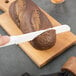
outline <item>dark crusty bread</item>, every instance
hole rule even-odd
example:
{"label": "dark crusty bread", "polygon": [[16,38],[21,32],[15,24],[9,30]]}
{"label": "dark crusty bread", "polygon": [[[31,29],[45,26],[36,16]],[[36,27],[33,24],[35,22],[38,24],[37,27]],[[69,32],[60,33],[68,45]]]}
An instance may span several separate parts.
{"label": "dark crusty bread", "polygon": [[[52,28],[52,25],[48,18],[46,16],[35,3],[31,0],[17,0],[13,2],[10,7],[9,10],[10,15],[14,22],[15,22],[22,32],[26,34],[27,33],[31,32],[45,29],[50,28]],[[56,40],[56,35],[55,30],[52,30],[48,31],[42,34],[36,38],[32,41],[30,43],[36,48],[42,50],[49,49],[50,48],[55,44]]]}

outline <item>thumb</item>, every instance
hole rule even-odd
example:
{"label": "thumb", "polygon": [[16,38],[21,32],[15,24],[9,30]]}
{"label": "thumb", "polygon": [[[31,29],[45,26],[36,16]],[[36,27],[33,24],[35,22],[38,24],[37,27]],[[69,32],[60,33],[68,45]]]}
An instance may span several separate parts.
{"label": "thumb", "polygon": [[7,44],[10,40],[9,36],[1,36],[0,34],[0,46]]}

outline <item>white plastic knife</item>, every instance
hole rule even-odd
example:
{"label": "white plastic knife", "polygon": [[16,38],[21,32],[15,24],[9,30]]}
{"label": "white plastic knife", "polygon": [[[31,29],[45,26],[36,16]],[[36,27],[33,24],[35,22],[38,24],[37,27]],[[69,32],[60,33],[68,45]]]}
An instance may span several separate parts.
{"label": "white plastic knife", "polygon": [[56,30],[56,34],[57,34],[69,31],[71,30],[70,26],[66,25],[60,25],[62,26],[58,26],[56,27],[50,28],[43,30],[38,31],[29,33],[16,36],[10,36],[10,40],[9,43],[5,44],[6,45],[0,46],[1,47],[5,47],[10,45],[17,44],[24,42],[27,42],[32,40],[41,34],[47,31],[54,29]]}

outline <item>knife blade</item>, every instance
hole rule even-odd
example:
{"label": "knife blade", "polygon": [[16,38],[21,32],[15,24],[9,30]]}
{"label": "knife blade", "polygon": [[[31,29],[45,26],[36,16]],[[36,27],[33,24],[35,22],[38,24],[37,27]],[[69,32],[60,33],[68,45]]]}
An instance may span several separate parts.
{"label": "knife blade", "polygon": [[61,25],[63,26],[59,26],[51,28],[50,28],[43,30],[38,31],[29,33],[16,36],[10,36],[10,40],[9,43],[6,44],[2,46],[0,46],[0,49],[2,47],[6,47],[7,46],[21,43],[31,41],[32,40],[41,34],[45,32],[53,29],[56,30],[56,34],[62,33],[65,32],[72,30],[71,29],[69,25]]}

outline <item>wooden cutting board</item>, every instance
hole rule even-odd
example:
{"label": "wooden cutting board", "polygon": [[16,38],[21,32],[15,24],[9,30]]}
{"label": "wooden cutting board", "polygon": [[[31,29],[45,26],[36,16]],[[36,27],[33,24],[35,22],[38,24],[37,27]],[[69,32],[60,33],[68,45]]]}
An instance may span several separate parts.
{"label": "wooden cutting board", "polygon": [[[40,68],[46,64],[51,60],[62,53],[68,48],[74,44],[75,44],[76,40],[76,36],[71,32],[66,32],[64,33],[58,34],[57,37],[55,46],[45,51],[41,51],[34,48],[33,48],[29,42],[19,44],[19,45],[26,54],[36,63],[39,68],[40,66]],[[5,3],[5,0],[0,0],[0,9],[1,9],[5,12],[1,15],[0,16],[0,24],[3,29],[10,35],[19,35],[23,33],[20,31],[20,30],[12,20],[10,16],[9,17],[9,12],[8,12],[10,4],[11,4],[11,2],[15,1],[13,0],[9,0],[9,2],[7,3]],[[41,9],[46,15],[51,22],[52,22],[53,26],[55,26],[62,25],[60,23],[56,21],[53,17],[49,16],[46,12]]]}

